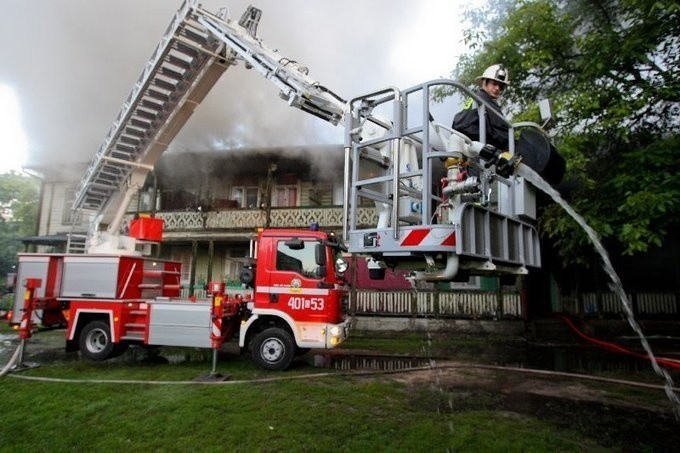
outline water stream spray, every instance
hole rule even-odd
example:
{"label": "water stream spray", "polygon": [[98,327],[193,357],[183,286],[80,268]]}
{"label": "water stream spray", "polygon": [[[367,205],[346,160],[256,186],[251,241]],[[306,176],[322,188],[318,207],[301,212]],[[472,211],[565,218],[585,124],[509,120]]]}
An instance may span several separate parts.
{"label": "water stream spray", "polygon": [[659,365],[655,356],[639,324],[635,319],[631,304],[623,288],[622,282],[613,267],[609,258],[609,254],[603,246],[596,231],[586,223],[585,219],[572,208],[561,196],[558,191],[553,188],[531,168],[521,163],[517,170],[517,174],[525,178],[548,195],[564,209],[585,231],[602,260],[603,267],[611,280],[610,287],[620,299],[628,322],[631,327],[638,336],[642,346],[648,356],[656,374],[665,379],[664,391],[672,403],[676,418],[680,421],[680,399],[673,389],[674,385],[673,379],[667,371]]}

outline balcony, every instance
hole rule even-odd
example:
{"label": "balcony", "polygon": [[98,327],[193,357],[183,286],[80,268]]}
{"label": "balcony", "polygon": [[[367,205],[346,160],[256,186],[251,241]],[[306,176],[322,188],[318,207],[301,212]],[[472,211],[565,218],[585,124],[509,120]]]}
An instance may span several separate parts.
{"label": "balcony", "polygon": [[[267,214],[263,209],[231,209],[205,212],[185,211],[160,211],[155,216],[164,220],[164,234],[167,239],[185,237],[194,234],[203,237],[224,234],[243,234],[265,226]],[[322,229],[342,230],[342,207],[315,207],[303,208],[272,208],[270,212],[270,228],[296,228],[307,229],[314,220]],[[358,208],[357,214],[359,225],[369,226],[378,223],[374,208],[370,207]]]}

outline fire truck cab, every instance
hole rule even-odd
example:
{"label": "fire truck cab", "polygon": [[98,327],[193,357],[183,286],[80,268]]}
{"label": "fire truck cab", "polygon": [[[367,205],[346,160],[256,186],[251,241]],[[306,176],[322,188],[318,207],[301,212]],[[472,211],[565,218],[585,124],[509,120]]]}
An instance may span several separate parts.
{"label": "fire truck cab", "polygon": [[[35,313],[31,322],[47,327],[66,326],[66,350],[79,350],[83,356],[91,360],[100,361],[120,355],[131,345],[195,347],[220,349],[224,341],[237,337],[242,351],[250,351],[255,362],[267,370],[283,370],[289,366],[295,355],[313,348],[333,348],[346,339],[349,323],[345,317],[349,295],[343,275],[347,267],[340,254],[342,245],[334,236],[318,231],[290,230],[262,230],[252,248],[253,254],[242,275],[243,286],[249,289],[245,294],[230,294],[221,283],[211,283],[208,289],[209,299],[180,298],[181,263],[147,257],[106,254],[19,254],[18,280],[41,279],[30,312]],[[19,290],[15,300],[14,323],[22,322],[24,298]]]}
{"label": "fire truck cab", "polygon": [[253,265],[247,267],[242,274],[242,282],[253,289],[254,295],[246,304],[246,313],[239,334],[239,344],[243,349],[251,345],[253,359],[264,368],[275,370],[278,359],[289,364],[292,357],[278,357],[291,353],[293,347],[300,353],[312,348],[334,348],[346,338],[350,326],[346,316],[349,306],[349,291],[344,276],[348,263],[340,256],[345,247],[337,237],[319,231],[287,230],[262,230],[258,238],[257,257]]}

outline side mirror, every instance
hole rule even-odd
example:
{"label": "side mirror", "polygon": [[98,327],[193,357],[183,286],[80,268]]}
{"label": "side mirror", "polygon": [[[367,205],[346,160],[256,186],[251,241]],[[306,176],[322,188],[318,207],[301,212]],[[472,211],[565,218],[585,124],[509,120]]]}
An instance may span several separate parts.
{"label": "side mirror", "polygon": [[319,266],[325,266],[326,264],[326,247],[324,244],[320,243],[316,245],[315,250],[315,263]]}
{"label": "side mirror", "polygon": [[542,99],[538,101],[538,106],[543,127],[552,119],[552,108],[551,103],[549,99]]}

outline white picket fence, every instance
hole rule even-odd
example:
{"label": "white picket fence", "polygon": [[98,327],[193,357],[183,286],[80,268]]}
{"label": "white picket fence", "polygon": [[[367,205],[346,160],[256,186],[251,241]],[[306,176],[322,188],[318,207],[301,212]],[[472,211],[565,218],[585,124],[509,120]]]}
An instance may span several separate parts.
{"label": "white picket fence", "polygon": [[[600,293],[582,293],[580,297],[574,296],[562,296],[560,299],[561,311],[574,314],[600,314],[624,313],[624,309],[622,303],[617,294],[610,292],[604,292]],[[641,315],[680,315],[680,309],[677,298],[680,297],[674,293],[641,293],[627,293],[627,298],[634,313]]]}
{"label": "white picket fence", "polygon": [[[499,308],[498,295],[495,291],[393,291],[357,290],[353,296],[354,300],[352,308],[353,314],[364,315],[399,316],[411,316],[424,317],[431,316],[473,318],[523,318],[524,314],[519,294],[514,292],[503,292]],[[623,313],[621,302],[615,292],[583,293],[580,297],[564,295],[560,297],[560,303],[556,311],[574,314]],[[634,312],[640,315],[680,315],[676,293],[635,293],[627,295],[629,300],[633,305]],[[240,289],[228,287],[226,291],[230,294],[252,295],[252,289]],[[199,299],[207,297],[204,289],[195,289],[194,296]],[[188,297],[189,292],[188,288],[182,288],[181,297]]]}

